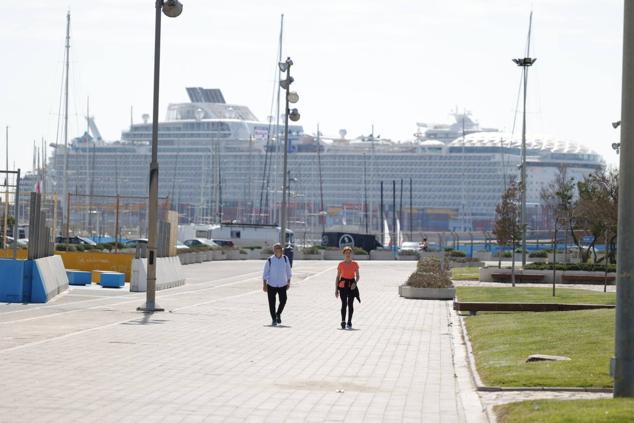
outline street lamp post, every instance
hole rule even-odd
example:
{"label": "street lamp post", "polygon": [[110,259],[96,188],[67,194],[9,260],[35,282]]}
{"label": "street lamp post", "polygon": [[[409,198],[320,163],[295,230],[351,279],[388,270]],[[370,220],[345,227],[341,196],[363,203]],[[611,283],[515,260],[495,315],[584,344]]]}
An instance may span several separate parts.
{"label": "street lamp post", "polygon": [[525,57],[526,58],[514,59],[512,61],[522,68],[523,72],[523,118],[522,131],[521,154],[521,182],[520,186],[521,200],[521,213],[520,220],[522,235],[522,266],[526,266],[527,230],[527,203],[526,205],[527,198],[526,194],[527,186],[527,169],[526,158],[527,154],[526,145],[526,109],[528,68],[537,60],[535,58]]}
{"label": "street lamp post", "polygon": [[280,85],[285,91],[284,147],[283,160],[283,186],[281,210],[280,242],[284,247],[286,244],[286,232],[288,216],[288,204],[287,200],[288,184],[288,143],[289,119],[295,122],[300,119],[300,114],[296,108],[290,109],[289,104],[295,103],[300,99],[296,92],[290,92],[290,86],[295,79],[290,75],[290,70],[294,62],[288,57],[285,62],[279,62],[279,68],[281,72],[286,72],[286,79],[280,81]]}
{"label": "street lamp post", "polygon": [[156,0],[154,64],[153,99],[152,141],[149,180],[148,227],[148,247],[147,270],[146,302],[136,310],[149,313],[163,311],[155,302],[156,289],[156,261],[158,230],[158,178],[159,174],[158,153],[158,118],[159,96],[160,56],[161,26],[161,12],[170,17],[175,18],[181,14],[183,6],[178,0]]}
{"label": "street lamp post", "polygon": [[634,324],[634,255],[634,250],[632,246],[634,239],[634,169],[631,165],[634,159],[634,126],[634,49],[634,4],[629,1],[624,1],[624,12],[622,79],[621,131],[619,181],[618,222],[617,245],[617,282],[615,332],[614,393],[614,397],[634,397]]}

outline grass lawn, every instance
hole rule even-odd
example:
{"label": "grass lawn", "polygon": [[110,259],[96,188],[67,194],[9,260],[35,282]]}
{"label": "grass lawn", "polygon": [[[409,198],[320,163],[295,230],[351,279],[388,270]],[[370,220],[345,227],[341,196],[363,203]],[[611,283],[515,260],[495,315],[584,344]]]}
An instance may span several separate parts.
{"label": "grass lawn", "polygon": [[470,302],[521,302],[544,303],[580,303],[603,304],[615,304],[615,293],[607,293],[592,291],[581,289],[557,288],[555,297],[552,296],[552,288],[502,287],[457,287],[456,295],[459,301]]}
{"label": "grass lawn", "polygon": [[[478,371],[484,383],[493,386],[604,387],[612,387],[612,378],[608,375],[609,361],[614,352],[614,310],[586,310],[582,311],[528,313],[485,313],[464,318],[474,352]],[[532,354],[564,355],[571,358],[571,361],[526,363],[526,358]],[[493,288],[501,291],[513,289]]]}
{"label": "grass lawn", "polygon": [[456,268],[451,269],[451,278],[454,280],[479,280],[479,275],[480,267],[462,267]]}
{"label": "grass lawn", "polygon": [[579,422],[591,422],[595,423],[610,422],[632,422],[634,418],[634,399],[623,399],[582,400],[546,400],[526,401],[498,406],[494,408],[499,423],[529,423],[546,422],[550,423]]}

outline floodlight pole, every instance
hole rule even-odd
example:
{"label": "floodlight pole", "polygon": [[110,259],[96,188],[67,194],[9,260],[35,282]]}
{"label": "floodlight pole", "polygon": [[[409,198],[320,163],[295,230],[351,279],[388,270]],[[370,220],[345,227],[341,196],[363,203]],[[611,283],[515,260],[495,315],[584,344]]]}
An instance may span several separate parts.
{"label": "floodlight pole", "polygon": [[526,143],[526,113],[527,91],[527,86],[528,68],[537,60],[526,56],[525,58],[512,60],[519,66],[522,67],[523,75],[523,116],[522,131],[521,154],[521,174],[520,193],[521,211],[520,220],[522,235],[522,266],[526,266],[527,232],[527,193],[527,167],[526,158],[527,154]]}
{"label": "floodlight pole", "polygon": [[284,127],[284,141],[283,164],[283,188],[281,208],[280,243],[284,248],[286,245],[286,232],[288,216],[288,205],[287,201],[288,181],[288,140],[289,118],[289,96],[291,76],[290,75],[290,69],[292,65],[292,62],[289,57],[286,62],[286,80],[290,84],[286,86],[285,93],[285,104]]}
{"label": "floodlight pole", "polygon": [[179,3],[175,1],[156,0],[155,5],[155,36],[154,59],[153,104],[152,136],[151,151],[151,159],[149,177],[148,225],[148,247],[147,268],[146,303],[136,309],[136,310],[148,313],[163,311],[165,310],[158,306],[155,299],[156,293],[156,271],[158,227],[158,178],[159,174],[158,153],[158,119],[160,68],[161,17],[163,6],[167,3],[168,7],[171,3]]}
{"label": "floodlight pole", "polygon": [[634,249],[631,245],[634,241],[634,169],[631,165],[634,159],[634,73],[634,6],[630,1],[624,1],[624,20],[623,43],[621,129],[618,219],[617,250],[617,282],[615,332],[614,393],[614,397],[634,397]]}

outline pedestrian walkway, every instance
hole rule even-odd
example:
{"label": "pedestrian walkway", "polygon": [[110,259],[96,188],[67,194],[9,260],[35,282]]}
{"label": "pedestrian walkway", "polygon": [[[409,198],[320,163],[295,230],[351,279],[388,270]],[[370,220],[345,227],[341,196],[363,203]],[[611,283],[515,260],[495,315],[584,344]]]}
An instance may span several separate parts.
{"label": "pedestrian walkway", "polygon": [[354,330],[340,330],[339,300],[334,297],[335,261],[295,262],[295,277],[281,326],[271,327],[266,295],[261,288],[261,261],[203,263],[184,267],[189,281],[186,286],[157,293],[157,301],[167,312],[143,316],[134,309],[143,302],[144,294],[79,286],[47,305],[0,304],[0,422],[296,422],[404,422],[481,422],[481,404],[465,373],[464,358],[450,302],[406,300],[398,297],[397,287],[414,269],[414,262],[363,262],[361,269],[361,305],[355,304]]}

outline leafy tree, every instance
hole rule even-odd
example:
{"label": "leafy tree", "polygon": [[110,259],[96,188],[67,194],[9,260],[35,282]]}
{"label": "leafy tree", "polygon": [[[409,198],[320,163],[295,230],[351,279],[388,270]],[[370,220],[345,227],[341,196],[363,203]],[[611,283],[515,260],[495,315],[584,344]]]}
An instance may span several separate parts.
{"label": "leafy tree", "polygon": [[494,232],[498,245],[505,247],[511,245],[514,252],[516,243],[521,237],[521,226],[519,221],[520,211],[520,190],[514,179],[512,179],[509,186],[503,194],[500,202],[496,207],[495,227]]}
{"label": "leafy tree", "polygon": [[[605,167],[590,174],[578,183],[579,199],[575,208],[575,214],[577,226],[593,238],[586,255],[592,253],[596,262],[597,260],[595,244],[598,240],[602,240],[608,245],[613,245],[616,239],[618,215],[618,171],[614,169],[609,169]],[[610,248],[611,252],[615,250]]]}

